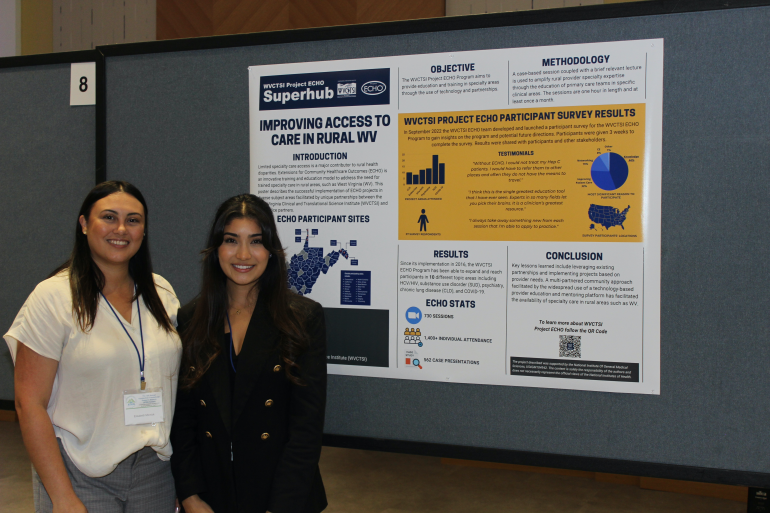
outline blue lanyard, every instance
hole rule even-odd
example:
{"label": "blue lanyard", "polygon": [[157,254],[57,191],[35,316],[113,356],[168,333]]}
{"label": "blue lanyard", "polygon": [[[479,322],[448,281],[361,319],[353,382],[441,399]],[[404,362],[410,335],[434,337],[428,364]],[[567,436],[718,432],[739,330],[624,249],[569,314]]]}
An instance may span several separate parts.
{"label": "blue lanyard", "polygon": [[[125,327],[120,318],[104,294],[100,290],[100,293],[108,305],[135,348],[139,362],[140,370],[140,381],[141,389],[145,391],[146,385],[144,374],[145,359],[145,351],[143,337],[143,333],[141,317],[141,312],[137,295],[137,311],[139,318],[140,333],[142,348],[142,353],[140,357],[139,350],[133,339]],[[136,292],[136,284],[135,286],[135,294]]]}
{"label": "blue lanyard", "polygon": [[228,313],[226,311],[226,317],[230,333],[229,334],[229,348],[230,362],[234,373],[237,372],[234,364],[233,357],[233,346],[234,346],[232,329]]}

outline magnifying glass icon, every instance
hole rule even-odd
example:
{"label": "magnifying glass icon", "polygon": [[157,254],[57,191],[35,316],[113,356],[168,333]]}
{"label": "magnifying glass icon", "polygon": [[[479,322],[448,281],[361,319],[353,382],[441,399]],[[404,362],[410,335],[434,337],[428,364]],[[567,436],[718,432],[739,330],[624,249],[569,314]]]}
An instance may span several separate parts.
{"label": "magnifying glass icon", "polygon": [[413,359],[412,362],[414,366],[418,366],[421,370],[422,369],[422,365],[421,367],[419,359]]}

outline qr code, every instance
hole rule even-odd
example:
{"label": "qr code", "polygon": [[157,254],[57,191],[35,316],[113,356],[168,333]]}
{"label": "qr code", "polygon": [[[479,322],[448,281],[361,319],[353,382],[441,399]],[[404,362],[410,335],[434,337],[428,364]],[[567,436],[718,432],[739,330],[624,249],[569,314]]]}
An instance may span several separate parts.
{"label": "qr code", "polygon": [[559,357],[581,358],[581,336],[563,335],[559,335]]}

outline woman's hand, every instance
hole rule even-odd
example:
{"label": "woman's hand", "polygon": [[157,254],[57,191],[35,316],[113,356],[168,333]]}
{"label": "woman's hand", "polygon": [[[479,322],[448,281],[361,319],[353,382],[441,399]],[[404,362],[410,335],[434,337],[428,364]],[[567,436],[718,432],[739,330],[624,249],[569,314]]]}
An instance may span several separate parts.
{"label": "woman's hand", "polygon": [[53,504],[53,513],[88,513],[86,508],[83,504],[78,497],[73,494],[66,499],[57,502]]}
{"label": "woman's hand", "polygon": [[210,506],[204,501],[196,494],[187,498],[182,501],[182,505],[186,513],[214,513]]}

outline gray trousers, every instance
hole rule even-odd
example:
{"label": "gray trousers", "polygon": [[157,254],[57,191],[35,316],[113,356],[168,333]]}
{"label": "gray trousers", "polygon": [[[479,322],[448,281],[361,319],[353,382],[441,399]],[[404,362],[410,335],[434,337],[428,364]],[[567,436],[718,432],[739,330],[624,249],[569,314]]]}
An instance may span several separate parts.
{"label": "gray trousers", "polygon": [[[153,449],[146,447],[131,455],[119,464],[113,472],[104,477],[92,478],[80,472],[67,455],[59,440],[59,446],[65,466],[75,492],[90,513],[173,513],[175,509],[175,488],[169,462],[160,460]],[[36,513],[52,513],[53,509],[51,500],[34,468],[33,469],[33,494]]]}

